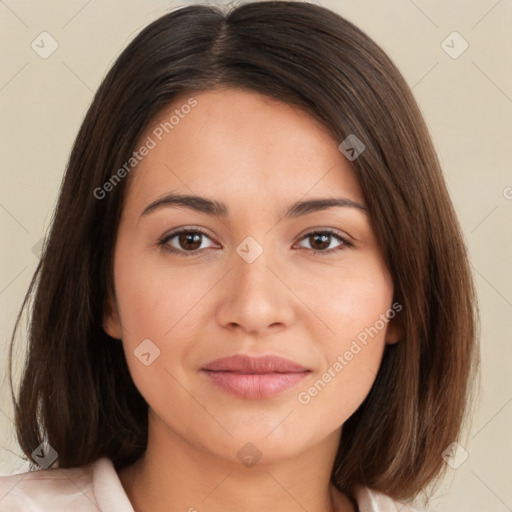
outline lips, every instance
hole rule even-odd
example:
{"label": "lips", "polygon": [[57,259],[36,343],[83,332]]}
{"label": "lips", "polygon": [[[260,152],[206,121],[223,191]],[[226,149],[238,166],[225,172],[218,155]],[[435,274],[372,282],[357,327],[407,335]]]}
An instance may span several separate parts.
{"label": "lips", "polygon": [[261,399],[273,397],[296,385],[309,374],[310,370],[297,363],[281,357],[271,355],[267,356],[255,357],[244,355],[236,355],[218,359],[207,364],[201,370],[211,383],[225,392],[247,399]]}
{"label": "lips", "polygon": [[287,359],[277,356],[267,356],[255,357],[244,355],[235,355],[215,360],[207,364],[203,369],[213,371],[227,371],[243,373],[265,374],[266,373],[293,373],[309,371],[302,366]]}

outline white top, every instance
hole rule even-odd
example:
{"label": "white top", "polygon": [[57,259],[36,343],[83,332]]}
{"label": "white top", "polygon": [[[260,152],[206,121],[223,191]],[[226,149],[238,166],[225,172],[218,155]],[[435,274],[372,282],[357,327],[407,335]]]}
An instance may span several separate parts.
{"label": "white top", "polygon": [[[111,460],[103,457],[93,463],[79,468],[63,469],[59,468],[31,471],[9,476],[0,476],[0,512],[134,512]],[[365,487],[357,488],[355,497],[358,505],[359,512],[415,512],[412,508],[406,506],[381,493]]]}

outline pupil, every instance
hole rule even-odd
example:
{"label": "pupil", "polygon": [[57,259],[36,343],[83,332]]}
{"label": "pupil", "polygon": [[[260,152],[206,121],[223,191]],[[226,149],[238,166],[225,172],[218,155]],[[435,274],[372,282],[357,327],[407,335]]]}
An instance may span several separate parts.
{"label": "pupil", "polygon": [[328,247],[329,245],[329,241],[330,235],[326,234],[318,234],[313,236],[315,240],[321,239],[320,243],[320,247],[316,247],[319,249],[324,249]]}
{"label": "pupil", "polygon": [[180,244],[184,247],[192,245],[195,247],[190,247],[188,248],[195,249],[196,249],[200,247],[201,243],[200,239],[200,235],[197,233],[186,233],[180,235]]}

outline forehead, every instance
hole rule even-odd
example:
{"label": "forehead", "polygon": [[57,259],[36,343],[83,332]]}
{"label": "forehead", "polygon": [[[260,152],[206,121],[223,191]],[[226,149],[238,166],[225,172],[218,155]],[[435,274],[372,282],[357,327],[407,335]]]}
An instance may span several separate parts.
{"label": "forehead", "polygon": [[353,169],[338,148],[339,143],[321,123],[301,109],[255,92],[225,88],[182,96],[164,109],[152,120],[136,148],[145,145],[151,148],[135,167],[133,179],[127,193],[127,202],[140,208],[161,194],[172,191],[218,198],[227,203],[234,201],[252,205],[258,196],[265,205],[272,201],[284,204],[308,194],[340,196],[363,202],[362,194]]}

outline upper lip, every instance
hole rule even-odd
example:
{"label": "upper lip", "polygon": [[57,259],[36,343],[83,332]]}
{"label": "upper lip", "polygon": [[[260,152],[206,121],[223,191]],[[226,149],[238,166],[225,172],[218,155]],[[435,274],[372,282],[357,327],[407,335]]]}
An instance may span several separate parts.
{"label": "upper lip", "polygon": [[299,364],[280,356],[270,355],[256,357],[240,354],[235,355],[214,360],[203,367],[203,370],[216,371],[222,371],[242,373],[262,374],[269,373],[296,373],[310,371]]}

